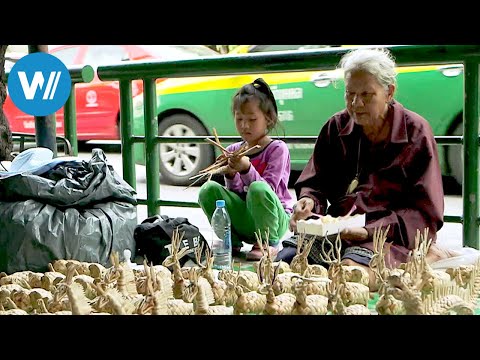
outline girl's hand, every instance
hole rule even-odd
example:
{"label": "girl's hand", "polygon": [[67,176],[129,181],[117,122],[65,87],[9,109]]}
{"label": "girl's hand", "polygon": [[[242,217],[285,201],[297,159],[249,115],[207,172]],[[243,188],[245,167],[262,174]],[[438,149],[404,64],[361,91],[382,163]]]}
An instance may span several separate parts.
{"label": "girl's hand", "polygon": [[298,220],[302,220],[307,218],[313,215],[312,211],[314,207],[314,202],[311,198],[304,197],[297,202],[294,206],[294,211],[290,218],[289,225],[289,230],[295,232],[297,227],[296,224]]}
{"label": "girl's hand", "polygon": [[351,228],[347,228],[341,231],[340,234],[342,240],[357,241],[359,242],[364,241],[368,239],[368,234],[367,230],[363,227],[353,227]]}
{"label": "girl's hand", "polygon": [[228,163],[229,167],[238,172],[246,172],[249,170],[251,163],[250,164],[250,159],[246,156],[243,156],[239,157],[232,157],[228,159]]}
{"label": "girl's hand", "polygon": [[230,166],[226,166],[224,171],[223,173],[227,178],[232,179],[234,178],[237,172],[236,170],[231,168]]}

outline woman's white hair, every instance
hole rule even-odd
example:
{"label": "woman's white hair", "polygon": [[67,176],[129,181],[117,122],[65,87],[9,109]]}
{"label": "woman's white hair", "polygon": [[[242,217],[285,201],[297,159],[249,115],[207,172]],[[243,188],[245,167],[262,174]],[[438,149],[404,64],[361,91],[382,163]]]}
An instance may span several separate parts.
{"label": "woman's white hair", "polygon": [[389,85],[396,85],[396,73],[395,69],[396,65],[393,57],[389,50],[385,48],[359,48],[351,51],[345,54],[340,60],[339,67],[344,70],[345,78],[351,73],[359,71],[364,71],[372,75],[376,78],[380,85],[387,89]]}

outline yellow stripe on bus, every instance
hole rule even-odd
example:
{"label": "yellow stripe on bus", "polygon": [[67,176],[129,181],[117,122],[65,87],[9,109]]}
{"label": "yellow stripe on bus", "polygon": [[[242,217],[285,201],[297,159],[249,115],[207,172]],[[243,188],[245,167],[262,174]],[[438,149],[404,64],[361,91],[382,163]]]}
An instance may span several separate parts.
{"label": "yellow stripe on bus", "polygon": [[[334,71],[336,70],[330,70],[328,71],[289,72],[281,73],[275,73],[263,74],[259,73],[244,75],[214,76],[203,77],[177,78],[167,79],[161,82],[157,87],[157,95],[161,95],[190,92],[208,91],[234,89],[238,89],[245,84],[253,82],[256,78],[261,77],[271,86],[289,83],[309,82],[316,73]],[[428,66],[413,66],[397,68],[398,73],[403,73],[438,70],[442,65],[430,65]]]}
{"label": "yellow stripe on bus", "polygon": [[244,75],[222,76],[168,79],[160,83],[157,87],[157,94],[168,94],[188,92],[234,89],[238,89],[245,84],[253,82],[257,78],[261,77],[271,86],[286,83],[310,81],[311,77],[317,72],[303,72],[295,73],[291,72],[289,73],[283,73],[261,74],[262,73]]}

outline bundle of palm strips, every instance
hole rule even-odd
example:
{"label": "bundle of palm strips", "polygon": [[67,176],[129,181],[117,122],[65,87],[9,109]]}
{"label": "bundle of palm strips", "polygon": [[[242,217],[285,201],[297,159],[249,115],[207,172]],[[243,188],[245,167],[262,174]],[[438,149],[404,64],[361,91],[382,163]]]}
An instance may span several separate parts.
{"label": "bundle of palm strips", "polygon": [[212,176],[216,174],[223,174],[228,167],[228,159],[236,157],[241,157],[247,154],[253,150],[261,147],[257,145],[251,147],[245,142],[237,151],[231,152],[225,149],[221,144],[215,130],[214,131],[216,142],[208,138],[204,140],[208,142],[222,150],[222,154],[218,156],[216,160],[213,164],[202,170],[200,170],[198,174],[189,178],[191,180],[196,179],[189,187],[201,180],[207,178],[207,181],[211,180]]}

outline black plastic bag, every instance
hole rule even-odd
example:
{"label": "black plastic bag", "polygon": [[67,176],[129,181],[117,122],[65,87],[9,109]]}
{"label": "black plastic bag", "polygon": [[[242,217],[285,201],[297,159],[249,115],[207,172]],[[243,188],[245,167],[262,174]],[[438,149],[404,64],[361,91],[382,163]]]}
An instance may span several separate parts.
{"label": "black plastic bag", "polygon": [[[170,254],[169,250],[166,246],[171,244],[171,242],[174,230],[178,228],[179,234],[184,233],[180,248],[188,247],[187,257],[182,257],[179,261],[182,266],[190,259],[196,262],[195,253],[195,249],[203,243],[208,247],[207,243],[197,227],[189,222],[187,218],[179,217],[175,218],[171,218],[165,215],[155,215],[144,220],[141,224],[137,225],[134,231],[134,237],[136,244],[136,251],[138,256],[146,257],[147,261],[157,265],[161,264]],[[204,257],[202,253],[202,261]]]}
{"label": "black plastic bag", "polygon": [[137,223],[135,190],[118,175],[108,163],[102,149],[93,149],[91,160],[60,163],[45,173],[38,175],[26,172],[0,179],[0,270],[9,273],[26,270],[41,272],[48,271],[48,263],[58,259],[73,259],[81,261],[99,263],[107,267],[111,266],[110,257],[113,251],[122,254],[125,249],[130,249],[134,257],[135,244],[133,238],[133,232]]}

